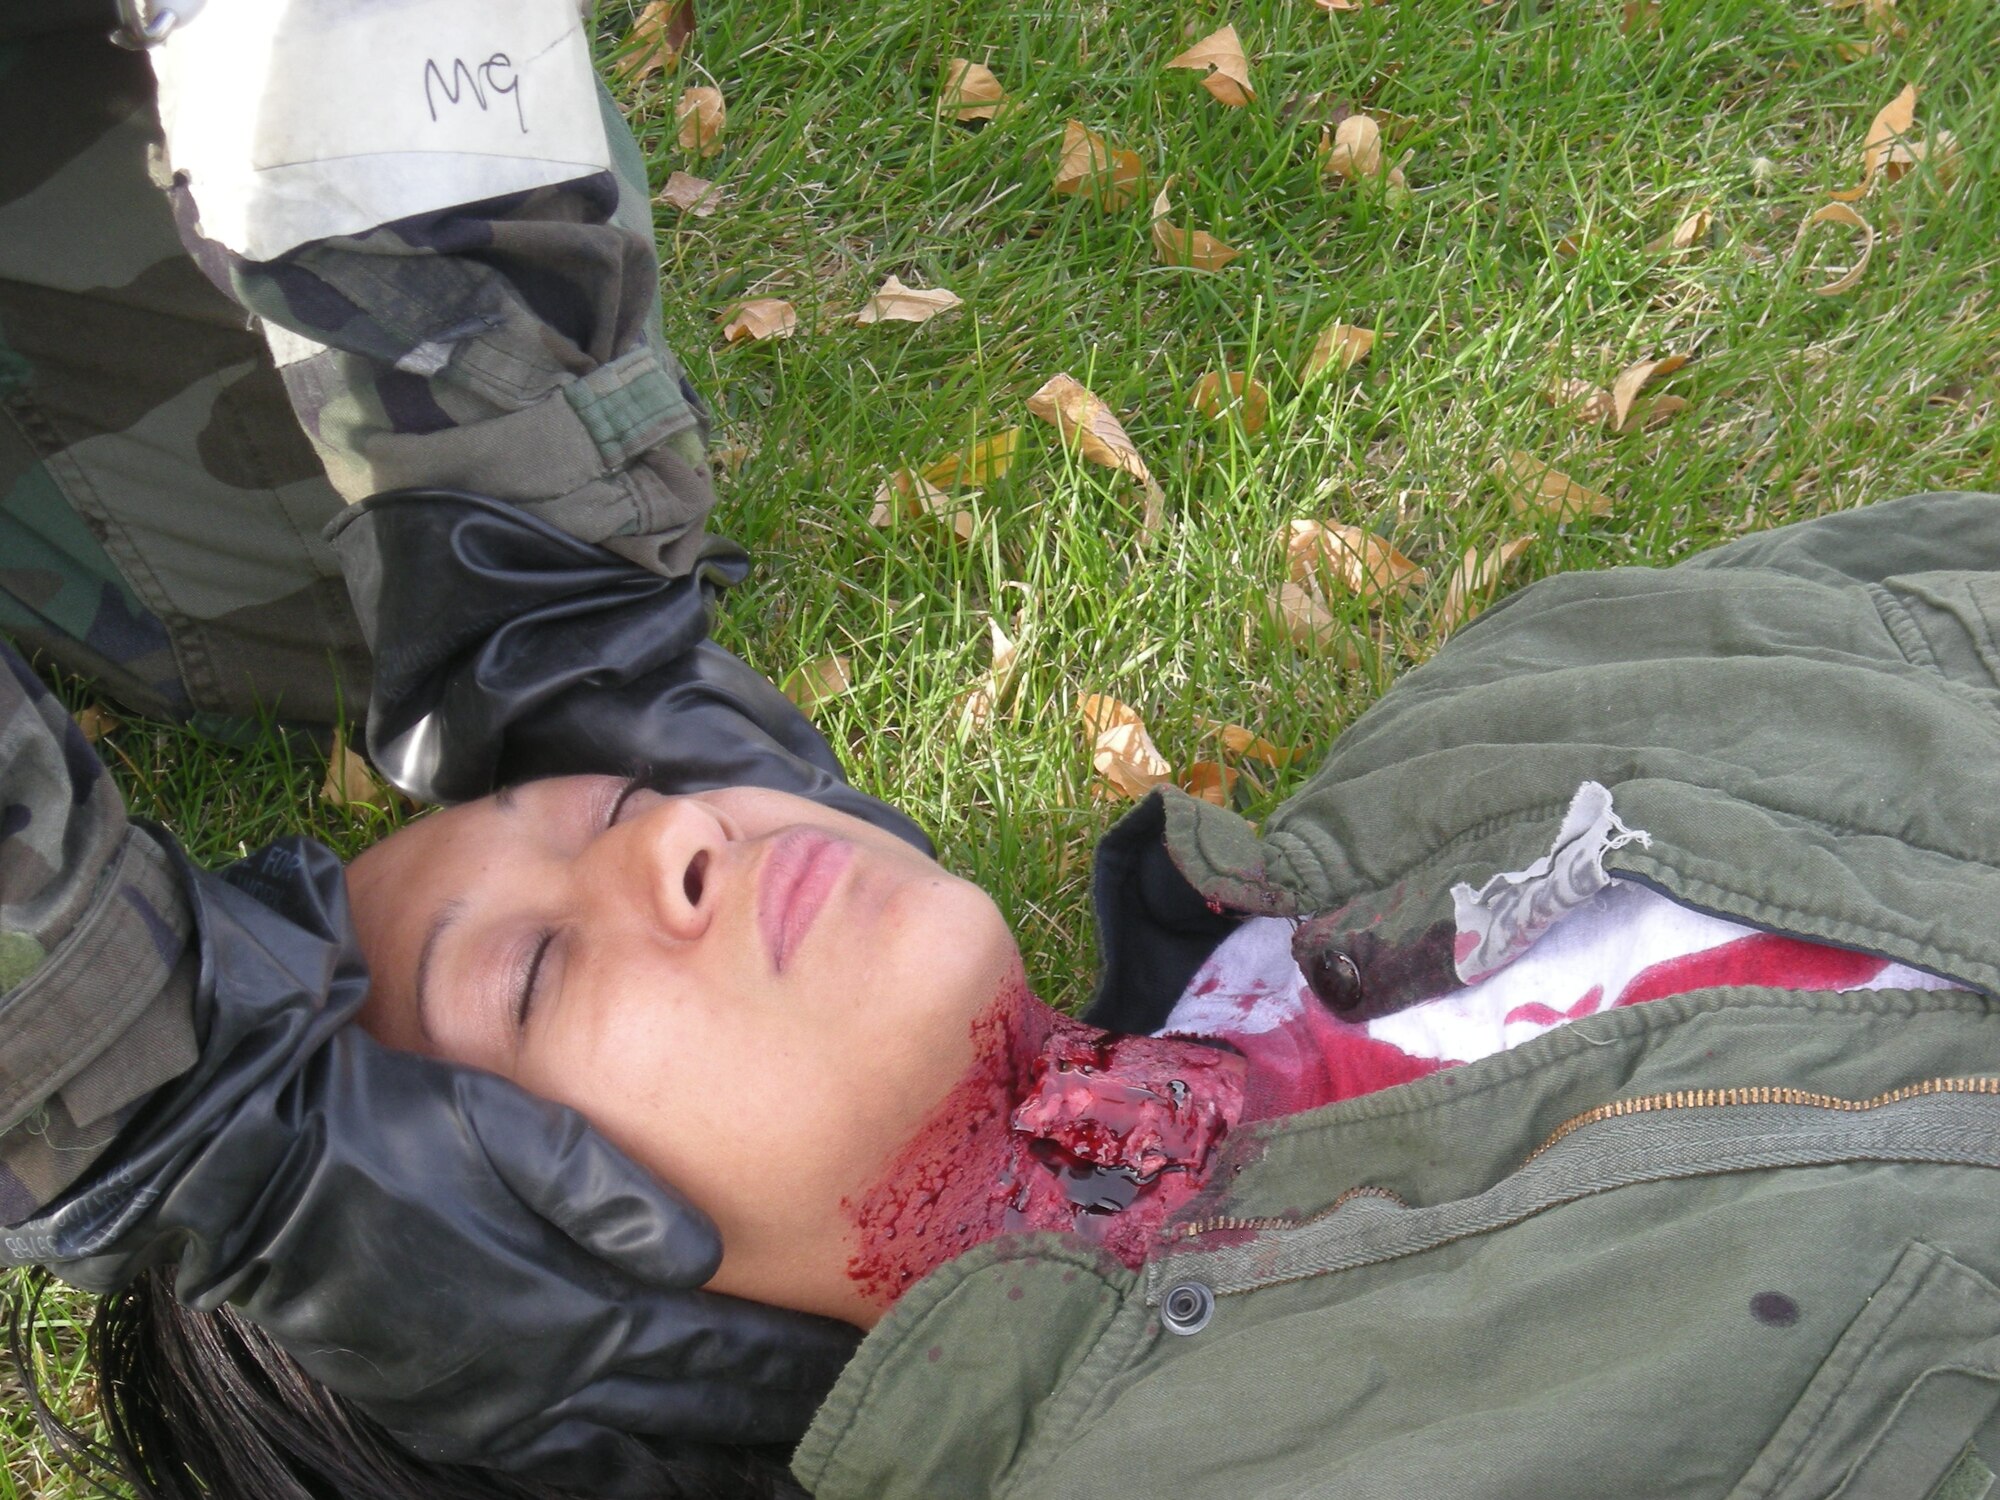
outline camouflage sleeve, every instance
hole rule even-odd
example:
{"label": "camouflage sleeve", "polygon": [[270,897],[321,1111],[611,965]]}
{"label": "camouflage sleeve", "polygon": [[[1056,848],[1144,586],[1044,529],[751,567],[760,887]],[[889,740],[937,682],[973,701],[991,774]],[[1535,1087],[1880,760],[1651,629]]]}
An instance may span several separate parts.
{"label": "camouflage sleeve", "polygon": [[192,920],[180,882],[161,844],[127,820],[120,795],[71,718],[12,650],[0,644],[0,1224],[15,1225],[61,1193],[95,1161],[147,1094],[192,1067],[198,1054],[193,998],[197,963]]}
{"label": "camouflage sleeve", "polygon": [[613,167],[578,179],[408,218],[364,233],[309,242],[270,261],[249,260],[202,235],[195,193],[180,175],[170,189],[184,242],[210,279],[261,321],[296,411],[335,485],[350,502],[397,487],[452,486],[519,505],[580,539],[605,545],[647,568],[672,576],[690,570],[713,499],[705,457],[706,411],[661,335],[657,258],[643,157],[608,93],[593,81]]}

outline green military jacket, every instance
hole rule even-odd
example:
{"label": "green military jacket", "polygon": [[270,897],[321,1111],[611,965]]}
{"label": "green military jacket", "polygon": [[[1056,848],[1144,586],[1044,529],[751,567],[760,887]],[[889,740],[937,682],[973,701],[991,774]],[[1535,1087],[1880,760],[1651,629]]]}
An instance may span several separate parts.
{"label": "green military jacket", "polygon": [[1579,784],[1601,782],[1636,839],[1604,847],[1603,870],[1757,927],[1875,952],[1957,980],[1964,989],[1837,993],[1710,989],[1601,1013],[1460,1069],[1237,1132],[1199,1199],[1137,1272],[1054,1234],[1007,1237],[951,1261],[909,1292],[864,1342],[796,1454],[795,1472],[820,1500],[1143,1497],[1919,1497],[1964,1500],[1990,1492],[2000,1452],[2000,1010],[2000,496],[1918,497],[1746,539],[1677,567],[1558,576],[1486,614],[1343,735],[1322,770],[1257,833],[1230,812],[1163,791],[1114,830],[1098,869],[1108,971],[1092,1014],[1123,1025],[1158,1024],[1194,963],[1243,912],[1301,917],[1300,950],[1349,954],[1374,1012],[1432,992],[1453,963],[1453,886],[1523,869],[1548,852]]}

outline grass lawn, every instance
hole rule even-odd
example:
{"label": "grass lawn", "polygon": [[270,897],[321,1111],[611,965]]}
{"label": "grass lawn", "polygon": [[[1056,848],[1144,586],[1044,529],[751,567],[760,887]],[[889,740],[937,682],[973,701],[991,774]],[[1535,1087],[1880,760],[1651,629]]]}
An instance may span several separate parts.
{"label": "grass lawn", "polygon": [[[934,833],[946,862],[999,894],[1045,997],[1080,1005],[1095,965],[1086,889],[1092,843],[1118,809],[1094,774],[1077,696],[1107,693],[1138,711],[1173,770],[1223,756],[1212,726],[1230,721],[1307,754],[1285,769],[1247,762],[1235,795],[1253,818],[1270,809],[1348,721],[1446,634],[1448,580],[1463,554],[1521,540],[1503,588],[1566,569],[1665,563],[1744,532],[1925,488],[2000,488],[2000,249],[2000,36],[1990,0],[1915,0],[1837,9],[1816,0],[1403,1],[1329,14],[1310,0],[1240,0],[1232,6],[1024,5],[927,0],[875,10],[704,0],[698,37],[672,75],[619,84],[658,186],[679,169],[716,183],[715,213],[657,209],[669,337],[714,405],[725,466],[716,528],[751,546],[760,569],[725,605],[718,636],[775,679],[837,652],[852,686],[812,710],[862,786],[901,803]],[[298,829],[352,851],[386,819],[322,801],[324,765],[275,741],[240,755],[158,725],[127,722],[103,742],[133,801],[212,862]],[[1288,575],[1284,530],[1298,518],[1365,528],[1425,571],[1405,589],[1358,593],[1327,582],[1319,630],[1292,629],[1271,607]],[[943,503],[966,524],[870,524],[884,477],[1020,427],[1008,472]],[[1855,260],[1860,231],[1804,220],[1858,181],[1871,119],[1909,83],[1927,161],[1852,205],[1873,229],[1873,252],[1852,289],[1821,295]],[[1065,371],[1108,403],[1164,492],[1157,525],[1133,479],[1070,451],[1026,399]],[[1631,363],[1693,356],[1650,390],[1686,401],[1671,418],[1616,434],[1546,399],[1564,379],[1606,388]],[[1054,191],[1067,121],[1136,154],[1147,185],[1123,208]],[[1490,469],[1517,451],[1606,497],[1602,515],[1521,511]],[[1256,98],[1229,108],[1167,60],[1227,22],[1241,34]],[[1406,186],[1324,172],[1322,133],[1357,112],[1375,118]],[[10,1390],[0,1500],[89,1493],[50,1471]],[[1211,233],[1241,254],[1220,271],[1159,263],[1150,231],[1152,194],[1172,176],[1170,223]],[[847,321],[888,275],[960,296],[963,306],[921,325]],[[1013,103],[994,121],[969,127],[937,112],[948,61],[988,66]],[[677,144],[675,100],[688,85],[718,86],[728,101],[720,151],[703,159]],[[1269,393],[1261,432],[1190,404],[1205,372],[1248,374]],[[792,338],[725,344],[722,317],[750,298],[786,298],[799,319]],[[1308,351],[1334,321],[1376,331],[1366,360],[1301,383]],[[1008,693],[981,727],[961,704],[989,675],[991,622],[1017,645]],[[1702,212],[1707,226],[1682,250],[1646,248]],[[68,1344],[50,1336],[51,1377],[64,1384]],[[605,18],[606,53],[618,51],[623,18]]]}

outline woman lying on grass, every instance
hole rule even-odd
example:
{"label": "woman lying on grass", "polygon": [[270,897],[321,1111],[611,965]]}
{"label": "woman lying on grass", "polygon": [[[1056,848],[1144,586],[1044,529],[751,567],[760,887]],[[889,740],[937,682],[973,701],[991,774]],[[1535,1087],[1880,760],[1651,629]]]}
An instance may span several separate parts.
{"label": "woman lying on grass", "polygon": [[[789,1466],[820,1500],[1001,1496],[1572,1496],[1982,1493],[2000,1453],[2000,901],[2000,498],[1925,496],[1749,538],[1669,570],[1624,569],[1550,579],[1495,608],[1384,697],[1264,828],[1168,790],[1148,798],[1100,846],[1095,895],[1106,970],[1084,1025],[1036,999],[994,902],[885,833],[781,794],[741,788],[675,798],[605,778],[552,780],[425,818],[357,859],[348,887],[374,985],[363,1023],[389,1043],[488,1068],[575,1109],[715,1218],[726,1248],[710,1290],[840,1319],[868,1332]],[[154,1281],[113,1303],[100,1352],[106,1407],[159,1493],[257,1497],[541,1494],[475,1470],[428,1470],[372,1436],[229,1316],[187,1313]],[[794,1493],[772,1454],[744,1453],[740,1494]]]}

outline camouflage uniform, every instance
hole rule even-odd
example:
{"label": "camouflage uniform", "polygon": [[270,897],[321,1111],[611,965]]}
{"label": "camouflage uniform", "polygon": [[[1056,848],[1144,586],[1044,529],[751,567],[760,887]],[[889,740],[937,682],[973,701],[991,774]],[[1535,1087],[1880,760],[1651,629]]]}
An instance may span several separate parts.
{"label": "camouflage uniform", "polygon": [[[614,170],[301,247],[272,262],[251,263],[199,238],[185,187],[167,183],[147,58],[110,45],[108,6],[0,0],[0,632],[130,708],[230,734],[258,718],[323,727],[368,701],[368,655],[323,527],[349,502],[404,485],[452,486],[496,497],[666,576],[689,571],[713,500],[704,459],[705,412],[661,338],[658,278],[643,160],[607,95],[599,88]],[[185,966],[175,967],[188,918],[151,840],[127,828],[114,789],[48,701],[21,670],[0,677],[0,894],[0,1223],[13,1223],[75,1179],[104,1145],[121,1109],[188,1065],[195,1052]]]}

